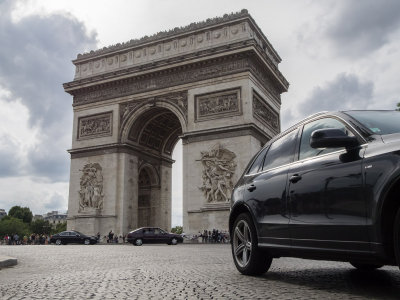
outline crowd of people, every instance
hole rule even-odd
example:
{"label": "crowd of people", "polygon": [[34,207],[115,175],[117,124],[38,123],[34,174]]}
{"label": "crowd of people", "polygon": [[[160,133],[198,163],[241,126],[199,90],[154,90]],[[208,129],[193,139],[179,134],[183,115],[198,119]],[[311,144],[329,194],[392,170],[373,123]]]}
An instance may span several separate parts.
{"label": "crowd of people", "polygon": [[[103,237],[103,241],[105,241],[108,243],[113,243],[117,244],[123,242],[121,243],[125,243],[126,235],[120,235],[116,234],[111,230],[108,235]],[[98,233],[97,236],[98,241],[101,242],[100,237],[100,233]]]}
{"label": "crowd of people", "polygon": [[201,242],[204,243],[228,243],[230,242],[229,233],[225,231],[223,231],[216,229],[211,230],[213,231],[204,230],[201,234],[200,232],[198,237],[202,238],[201,239]]}
{"label": "crowd of people", "polygon": [[50,243],[50,239],[51,237],[50,235],[40,234],[36,234],[34,233],[30,235],[25,235],[21,237],[17,234],[16,233],[10,235],[6,234],[3,238],[4,239],[0,239],[0,244],[5,245],[46,245]]}

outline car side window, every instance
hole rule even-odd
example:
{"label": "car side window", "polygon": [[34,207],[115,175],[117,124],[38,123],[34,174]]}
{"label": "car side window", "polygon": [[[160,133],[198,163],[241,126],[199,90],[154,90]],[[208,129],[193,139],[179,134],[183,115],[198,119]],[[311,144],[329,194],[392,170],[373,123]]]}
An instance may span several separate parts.
{"label": "car side window", "polygon": [[345,148],[326,148],[318,149],[310,147],[310,139],[312,132],[319,129],[332,128],[343,130],[347,134],[350,136],[354,136],[346,127],[343,123],[336,119],[332,118],[323,118],[325,119],[320,119],[309,123],[304,125],[300,144],[299,159],[300,160],[321,155],[340,150]]}
{"label": "car side window", "polygon": [[273,168],[287,164],[293,161],[293,158],[296,144],[297,130],[294,130],[289,133],[283,136],[271,144],[264,160],[263,169],[264,170]]}
{"label": "car side window", "polygon": [[253,174],[258,172],[262,166],[265,155],[268,149],[268,147],[267,147],[260,151],[253,163],[251,167],[247,173],[248,174]]}
{"label": "car side window", "polygon": [[144,229],[143,234],[146,235],[150,235],[154,233],[154,230],[151,228],[147,228],[149,229]]}

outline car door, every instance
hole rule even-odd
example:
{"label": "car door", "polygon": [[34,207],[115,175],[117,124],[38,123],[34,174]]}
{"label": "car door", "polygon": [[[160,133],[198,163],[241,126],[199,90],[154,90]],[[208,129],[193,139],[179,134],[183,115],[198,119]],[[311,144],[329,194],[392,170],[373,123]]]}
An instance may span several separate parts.
{"label": "car door", "polygon": [[290,168],[288,176],[289,188],[290,229],[293,246],[304,247],[349,250],[368,250],[368,236],[366,226],[366,204],[363,192],[362,159],[364,148],[359,146],[350,151],[343,148],[312,149],[310,145],[310,136],[314,130],[326,128],[334,128],[343,130],[349,135],[356,135],[361,139],[353,129],[342,121],[333,117],[315,120],[304,125],[300,141],[298,153],[298,159]]}
{"label": "car door", "polygon": [[244,177],[246,187],[244,191],[244,198],[246,202],[250,207],[253,213],[259,237],[259,243],[267,245],[290,245],[289,229],[288,228],[289,219],[286,196],[287,184],[287,175],[289,168],[289,164],[293,162],[297,135],[297,128],[276,140],[268,147],[262,150],[250,168],[248,173]]}
{"label": "car door", "polygon": [[146,243],[154,243],[155,241],[155,237],[154,228],[145,228],[143,231],[143,242]]}
{"label": "car door", "polygon": [[155,234],[155,242],[158,243],[167,243],[168,241],[168,235],[164,231],[159,228],[155,228],[154,230]]}

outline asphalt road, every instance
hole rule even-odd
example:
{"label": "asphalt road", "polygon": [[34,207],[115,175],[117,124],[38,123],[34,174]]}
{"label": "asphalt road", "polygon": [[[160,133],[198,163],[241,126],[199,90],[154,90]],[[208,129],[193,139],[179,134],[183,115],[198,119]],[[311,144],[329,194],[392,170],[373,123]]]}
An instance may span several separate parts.
{"label": "asphalt road", "polygon": [[356,270],[347,263],[306,260],[290,258],[275,259],[269,272],[260,277],[243,276],[236,271],[231,257],[229,245],[180,244],[176,246],[160,245],[146,245],[139,247],[127,245],[77,245],[57,246],[53,245],[33,246],[0,246],[0,255],[6,255],[18,258],[18,266],[0,269],[0,299],[160,299],[400,299],[400,270],[396,267],[385,267],[379,270],[365,273]]}

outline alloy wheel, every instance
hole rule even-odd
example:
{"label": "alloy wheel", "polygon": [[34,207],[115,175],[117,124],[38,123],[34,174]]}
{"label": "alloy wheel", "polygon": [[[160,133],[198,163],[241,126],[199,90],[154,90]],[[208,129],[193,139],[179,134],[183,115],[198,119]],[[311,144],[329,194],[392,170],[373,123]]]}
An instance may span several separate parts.
{"label": "alloy wheel", "polygon": [[234,230],[233,243],[234,257],[237,263],[241,267],[245,267],[249,263],[252,249],[252,242],[250,228],[248,223],[244,220],[240,220],[237,224]]}

